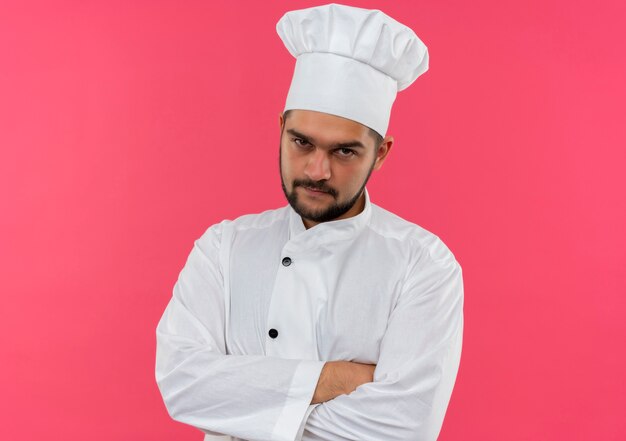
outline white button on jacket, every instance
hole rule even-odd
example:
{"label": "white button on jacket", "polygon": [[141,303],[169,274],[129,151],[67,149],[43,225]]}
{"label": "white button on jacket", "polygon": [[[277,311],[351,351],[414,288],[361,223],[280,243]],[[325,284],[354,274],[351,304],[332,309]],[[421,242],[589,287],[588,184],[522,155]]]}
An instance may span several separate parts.
{"label": "white button on jacket", "polygon": [[[371,203],[366,191],[365,209],[352,218],[318,224],[308,230],[290,206],[213,225],[197,240],[173,290],[173,295],[157,327],[156,379],[168,411],[174,419],[196,427],[207,434],[206,439],[277,440],[435,440],[439,433],[459,366],[463,325],[463,288],[461,268],[450,251],[437,236]],[[315,406],[310,404],[324,361],[343,360],[377,365],[373,382],[362,385],[352,393]]]}

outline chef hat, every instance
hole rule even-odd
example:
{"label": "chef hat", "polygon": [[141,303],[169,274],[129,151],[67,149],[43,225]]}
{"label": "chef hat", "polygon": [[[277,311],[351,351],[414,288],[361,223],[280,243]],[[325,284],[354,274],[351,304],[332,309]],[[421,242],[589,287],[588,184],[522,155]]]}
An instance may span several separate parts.
{"label": "chef hat", "polygon": [[293,77],[286,102],[285,110],[294,109],[313,110],[341,116],[364,124],[384,136],[387,130],[392,106],[397,92],[406,88],[428,69],[428,51],[424,44],[411,29],[378,10],[371,10],[335,4],[287,12],[277,23],[277,32],[288,50],[297,60]]}

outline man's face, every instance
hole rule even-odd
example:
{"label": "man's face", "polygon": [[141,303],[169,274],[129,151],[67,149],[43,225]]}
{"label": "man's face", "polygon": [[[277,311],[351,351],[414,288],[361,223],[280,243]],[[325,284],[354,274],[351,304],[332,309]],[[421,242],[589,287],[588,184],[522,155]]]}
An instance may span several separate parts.
{"label": "man's face", "polygon": [[348,119],[320,112],[300,110],[291,110],[285,120],[281,119],[280,170],[283,190],[291,206],[304,220],[307,227],[323,222],[354,216],[362,210],[364,203],[363,190],[373,169],[379,168],[389,148],[379,149],[368,127]]}

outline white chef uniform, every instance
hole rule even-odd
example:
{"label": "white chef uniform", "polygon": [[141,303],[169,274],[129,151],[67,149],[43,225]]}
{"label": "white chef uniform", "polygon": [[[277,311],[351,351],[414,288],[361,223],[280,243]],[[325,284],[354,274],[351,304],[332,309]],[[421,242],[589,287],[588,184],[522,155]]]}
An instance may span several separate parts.
{"label": "white chef uniform", "polygon": [[[453,255],[437,236],[371,203],[367,191],[364,211],[354,217],[319,224],[307,230],[291,206],[213,225],[197,240],[174,288],[173,296],[157,326],[156,380],[171,417],[209,433],[230,435],[234,439],[257,440],[435,440],[439,433],[459,365],[463,323],[463,290],[461,269]],[[352,393],[315,406],[309,406],[324,362],[334,359],[376,364],[373,382],[362,384]]]}
{"label": "white chef uniform", "polygon": [[[156,379],[170,416],[207,432],[206,440],[223,439],[260,440],[405,440],[420,441],[437,439],[459,366],[463,321],[463,292],[461,270],[452,253],[435,235],[370,203],[367,191],[364,211],[354,217],[319,224],[307,230],[291,206],[213,225],[196,242],[174,288],[173,296],[157,327]],[[297,62],[285,108],[319,111],[351,119],[385,135],[395,94],[409,85],[428,68],[428,51],[412,30],[380,12],[333,4],[286,13],[277,24],[277,32]],[[315,406],[310,405],[324,361],[352,361],[377,365],[372,382],[361,385],[354,392]]]}

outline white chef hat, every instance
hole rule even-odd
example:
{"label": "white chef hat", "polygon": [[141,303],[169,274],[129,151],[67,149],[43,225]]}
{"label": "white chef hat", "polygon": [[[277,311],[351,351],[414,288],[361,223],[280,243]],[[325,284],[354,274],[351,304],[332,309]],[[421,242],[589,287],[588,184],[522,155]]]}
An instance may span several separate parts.
{"label": "white chef hat", "polygon": [[294,109],[313,110],[341,116],[364,124],[384,136],[387,130],[392,106],[397,92],[406,88],[428,69],[428,49],[411,29],[378,10],[370,10],[336,4],[330,4],[311,8],[287,12],[277,23],[277,32],[288,50],[297,59],[294,74],[287,98],[285,110]]}

